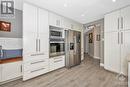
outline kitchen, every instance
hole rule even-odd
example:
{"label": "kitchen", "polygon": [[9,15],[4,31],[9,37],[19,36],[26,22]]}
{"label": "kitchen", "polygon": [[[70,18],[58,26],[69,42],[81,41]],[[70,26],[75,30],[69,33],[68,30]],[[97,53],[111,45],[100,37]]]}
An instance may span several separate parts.
{"label": "kitchen", "polygon": [[[77,3],[81,1],[73,1],[63,0],[68,3],[63,3],[59,1],[64,6],[60,7],[58,3],[56,8],[56,1],[46,1],[42,0],[38,2],[34,0],[33,1],[25,0],[19,3],[15,0],[15,3],[17,3],[17,6],[21,5],[21,10],[16,9],[14,18],[0,18],[0,79],[0,85],[3,87],[15,87],[13,86],[20,87],[24,86],[31,87],[62,87],[60,86],[67,87],[84,87],[88,86],[93,87],[99,85],[99,87],[106,87],[108,81],[108,87],[125,85],[127,87],[128,85],[127,77],[127,73],[126,73],[128,69],[126,60],[124,57],[129,54],[129,39],[128,41],[129,33],[129,18],[128,13],[129,15],[129,5],[128,1],[115,1],[111,0],[102,3],[110,2],[113,7],[113,9],[108,6],[109,8],[102,9],[102,16],[100,17],[98,16],[95,20],[95,17],[91,17],[88,12],[86,13],[81,12],[80,16],[81,18],[75,16],[79,14],[74,11],[69,12],[67,9],[73,8],[73,10],[77,8],[78,12],[82,9],[78,9]],[[121,52],[126,54],[122,57],[123,62],[119,59],[121,55],[117,55]],[[53,7],[53,3],[55,3],[55,9],[47,7],[47,3]],[[93,45],[93,47],[89,46],[89,50],[86,46],[85,48],[87,40],[89,45]],[[95,51],[92,55],[89,52],[90,48]],[[64,11],[71,15],[71,17],[65,16]],[[74,8],[69,4],[73,2],[75,3]],[[95,5],[94,3],[99,3],[103,6],[100,2],[97,2],[93,0],[93,6]],[[86,3],[80,3],[79,7],[83,5],[86,6]],[[125,46],[123,50],[121,50],[125,41],[126,41]],[[87,31],[88,39],[85,38],[85,36]],[[114,39],[110,41],[110,35]],[[112,47],[108,46],[112,43],[109,42],[113,42]],[[120,6],[118,5],[122,2],[125,2]],[[123,84],[118,84],[121,80]],[[120,46],[117,47],[116,43],[118,43]],[[92,29],[94,32],[89,33]],[[127,51],[122,52],[125,48]],[[123,81],[120,77],[125,78]],[[115,10],[119,10],[116,14]],[[98,20],[101,21],[102,24],[99,23]],[[115,24],[111,24],[112,20]],[[97,50],[101,48],[103,50]],[[102,28],[102,31],[99,29]],[[61,9],[59,11],[57,9]],[[87,14],[89,15],[87,18]],[[113,47],[116,46],[116,48]],[[117,54],[114,53],[117,52]]]}

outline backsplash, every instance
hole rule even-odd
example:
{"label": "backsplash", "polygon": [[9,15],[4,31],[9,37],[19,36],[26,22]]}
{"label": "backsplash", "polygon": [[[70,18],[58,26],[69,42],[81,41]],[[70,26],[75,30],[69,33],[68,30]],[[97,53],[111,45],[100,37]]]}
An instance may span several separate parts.
{"label": "backsplash", "polygon": [[0,47],[1,45],[0,53],[1,57],[0,55],[0,59],[4,59],[18,57],[22,57],[22,38],[0,38]]}

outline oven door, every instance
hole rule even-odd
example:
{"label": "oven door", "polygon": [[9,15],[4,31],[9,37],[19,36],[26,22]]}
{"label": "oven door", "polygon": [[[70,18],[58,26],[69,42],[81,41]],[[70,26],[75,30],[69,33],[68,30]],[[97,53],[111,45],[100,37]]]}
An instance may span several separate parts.
{"label": "oven door", "polygon": [[60,56],[65,54],[65,43],[63,42],[59,42],[55,43],[57,42],[53,43],[55,42],[50,42],[50,57]]}

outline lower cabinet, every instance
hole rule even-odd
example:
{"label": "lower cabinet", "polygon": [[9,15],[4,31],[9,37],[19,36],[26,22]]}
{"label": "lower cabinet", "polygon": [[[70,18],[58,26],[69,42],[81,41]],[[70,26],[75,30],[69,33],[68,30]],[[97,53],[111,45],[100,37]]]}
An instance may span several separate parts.
{"label": "lower cabinet", "polygon": [[2,80],[2,68],[0,64],[0,83]]}
{"label": "lower cabinet", "polygon": [[33,59],[29,61],[23,63],[23,68],[24,70],[23,75],[23,79],[24,81],[32,78],[46,73],[49,72],[49,59],[48,58],[44,58],[44,56],[39,58],[37,57],[39,56],[35,56],[36,59],[31,58]]}
{"label": "lower cabinet", "polygon": [[49,71],[51,71],[61,68],[65,66],[65,56],[61,56],[57,57],[54,57],[49,59]]}
{"label": "lower cabinet", "polygon": [[1,71],[0,69],[1,75],[1,82],[2,82],[14,79],[19,77],[22,76],[22,69],[21,65],[22,67],[22,62],[20,61],[16,62],[9,63],[1,64]]}

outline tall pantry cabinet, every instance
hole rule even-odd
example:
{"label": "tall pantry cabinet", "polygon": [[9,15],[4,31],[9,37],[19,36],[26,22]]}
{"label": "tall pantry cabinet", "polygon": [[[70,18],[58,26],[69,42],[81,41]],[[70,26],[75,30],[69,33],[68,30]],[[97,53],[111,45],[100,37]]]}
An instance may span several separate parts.
{"label": "tall pantry cabinet", "polygon": [[104,32],[105,30],[104,45],[104,65],[105,69],[115,72],[125,74],[123,75],[127,75],[127,59],[126,59],[128,54],[130,54],[130,6],[125,8],[124,8],[113,12],[105,15],[105,28]]}
{"label": "tall pantry cabinet", "polygon": [[48,72],[49,70],[49,52],[49,34],[48,17],[48,12],[45,10],[34,6],[26,3],[24,3],[23,8],[23,80],[26,80],[34,77]]}

